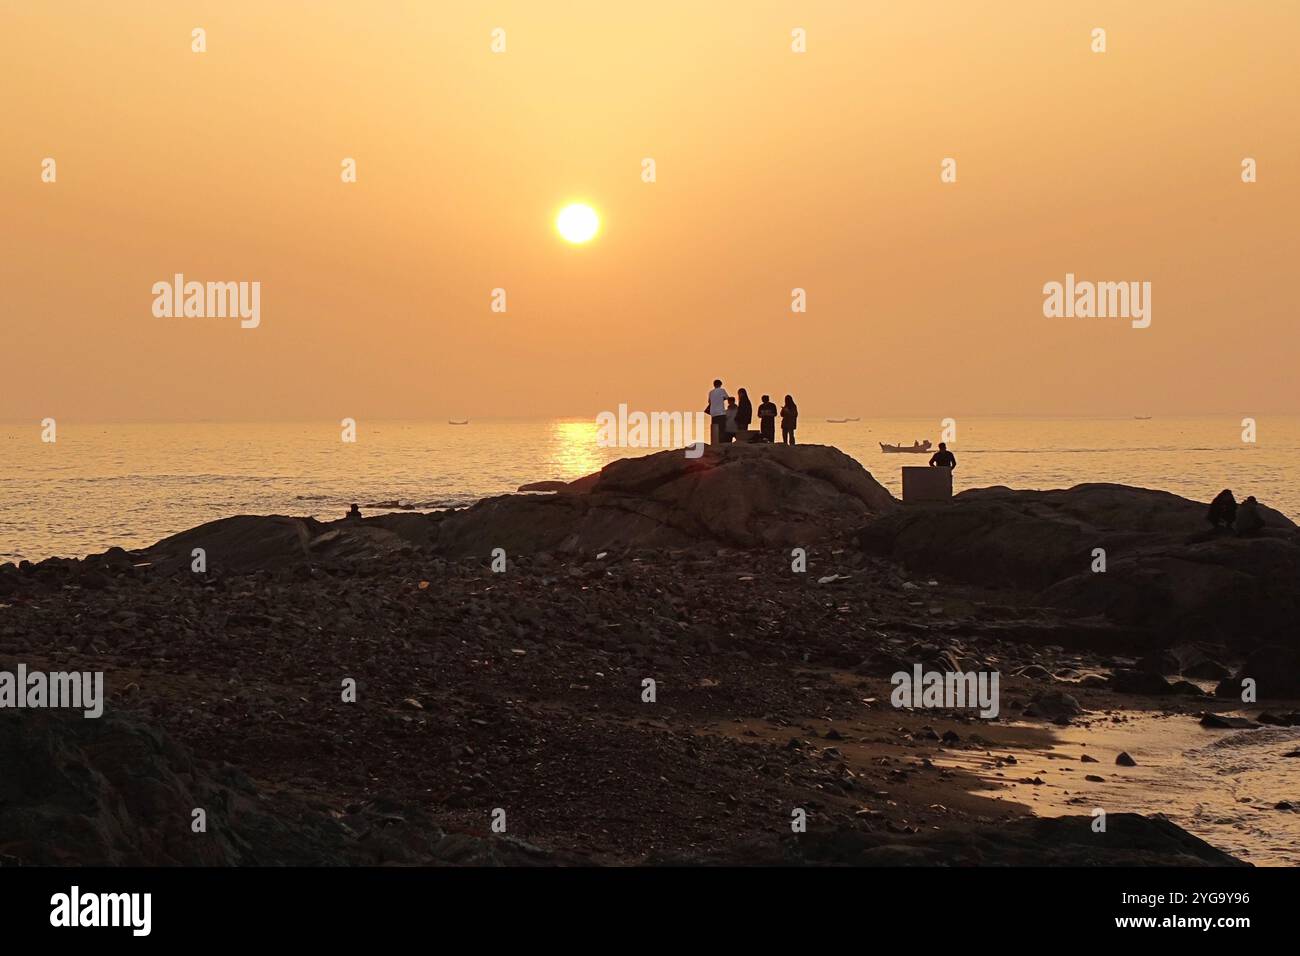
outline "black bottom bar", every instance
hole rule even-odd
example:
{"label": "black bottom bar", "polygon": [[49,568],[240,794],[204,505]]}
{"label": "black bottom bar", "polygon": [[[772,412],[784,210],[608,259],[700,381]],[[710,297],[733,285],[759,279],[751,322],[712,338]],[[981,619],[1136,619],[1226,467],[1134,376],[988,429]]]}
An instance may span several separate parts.
{"label": "black bottom bar", "polygon": [[[578,940],[601,933],[607,942],[651,939],[673,931],[734,944],[747,939],[770,944],[781,937],[807,941],[810,933],[839,932],[874,941],[897,938],[921,945],[933,930],[935,942],[989,932],[1018,934],[1039,929],[1072,938],[1127,937],[1146,945],[1192,933],[1227,942],[1243,931],[1291,926],[1300,873],[1284,869],[482,869],[122,869],[0,868],[0,897],[7,941],[40,936],[51,941],[76,931],[82,942],[159,940],[168,943],[254,943],[269,940],[337,944],[353,939],[374,945],[387,936],[448,944],[463,932],[486,933],[482,941]],[[71,924],[72,887],[77,886],[77,921],[117,918],[117,927],[52,926],[51,917]],[[123,896],[104,901],[102,894],[149,894],[147,938],[132,930],[144,924],[143,896],[132,909]]]}

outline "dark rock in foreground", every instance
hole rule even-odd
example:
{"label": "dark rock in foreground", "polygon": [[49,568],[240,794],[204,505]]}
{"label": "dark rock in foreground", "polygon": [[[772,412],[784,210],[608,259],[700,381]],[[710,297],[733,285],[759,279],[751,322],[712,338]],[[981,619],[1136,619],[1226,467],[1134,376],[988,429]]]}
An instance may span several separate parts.
{"label": "dark rock in foreground", "polygon": [[722,858],[667,858],[655,861],[666,864],[695,862],[752,865],[963,866],[1250,866],[1193,836],[1165,818],[1115,812],[1107,815],[1105,832],[1094,832],[1092,816],[1026,818],[994,825],[923,831],[913,834],[840,830],[821,833],[810,827],[809,833],[774,840],[756,841]]}
{"label": "dark rock in foreground", "polygon": [[1300,648],[1293,645],[1270,644],[1258,648],[1249,655],[1233,677],[1224,678],[1216,687],[1215,695],[1222,698],[1242,700],[1246,679],[1253,680],[1255,687],[1255,699],[1300,699]]}
{"label": "dark rock in foreground", "polygon": [[[505,864],[564,863],[564,858],[515,841],[444,833],[421,810],[380,803],[358,806],[341,820],[286,796],[261,793],[241,770],[229,765],[217,767],[196,761],[164,732],[127,717],[110,715],[94,720],[48,712],[19,711],[0,722],[0,865],[160,866],[183,865]],[[196,808],[205,811],[204,833],[193,830]]]}

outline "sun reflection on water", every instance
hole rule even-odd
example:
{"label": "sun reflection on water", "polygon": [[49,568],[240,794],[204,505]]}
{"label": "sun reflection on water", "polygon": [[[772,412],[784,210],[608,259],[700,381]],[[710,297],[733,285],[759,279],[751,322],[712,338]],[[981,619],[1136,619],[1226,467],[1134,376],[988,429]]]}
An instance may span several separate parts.
{"label": "sun reflection on water", "polygon": [[569,480],[585,476],[599,470],[607,461],[597,444],[598,426],[594,420],[558,421],[552,424],[550,440],[550,463],[562,479]]}

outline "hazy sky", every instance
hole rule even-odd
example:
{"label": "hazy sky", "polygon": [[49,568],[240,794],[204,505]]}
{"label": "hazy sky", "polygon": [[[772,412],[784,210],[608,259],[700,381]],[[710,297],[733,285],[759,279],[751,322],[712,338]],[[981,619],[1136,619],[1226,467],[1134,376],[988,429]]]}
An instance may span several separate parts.
{"label": "hazy sky", "polygon": [[[1297,215],[1300,211],[1300,4],[1279,2],[861,2],[527,0],[523,2],[84,2],[0,0],[0,419],[246,419],[591,414],[625,403],[640,410],[701,408],[711,379],[796,398],[807,415],[886,415],[1263,413],[1297,412]],[[250,330],[231,319],[154,317],[152,285],[179,272],[192,280],[261,282],[261,326]],[[1078,279],[1151,282],[1151,327],[1135,330],[1126,319],[1043,317],[1044,282]],[[562,243],[552,224],[559,207],[581,198],[602,215],[599,237],[582,247]],[[1241,182],[1242,158],[1258,160],[1258,183]],[[957,183],[939,181],[943,158],[957,159]],[[340,182],[343,158],[356,158],[358,182]],[[793,288],[806,289],[807,313],[791,314]],[[207,53],[191,52],[193,28],[206,29]],[[1107,52],[1092,53],[1092,28],[1106,29]],[[791,51],[793,28],[806,29],[807,53]],[[41,182],[43,158],[56,159],[57,182]],[[489,310],[496,287],[507,292],[506,314]],[[656,160],[657,182],[641,181],[644,157]],[[491,52],[495,27],[505,29],[506,52]]]}

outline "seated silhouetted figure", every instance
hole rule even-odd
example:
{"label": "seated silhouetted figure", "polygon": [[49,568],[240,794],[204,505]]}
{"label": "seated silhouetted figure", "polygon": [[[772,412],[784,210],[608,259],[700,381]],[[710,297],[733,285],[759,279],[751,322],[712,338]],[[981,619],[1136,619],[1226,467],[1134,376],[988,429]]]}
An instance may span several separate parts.
{"label": "seated silhouetted figure", "polygon": [[349,512],[346,516],[348,519],[359,520],[363,517],[357,504],[352,502]]}
{"label": "seated silhouetted figure", "polygon": [[940,442],[938,451],[933,455],[929,461],[929,465],[933,467],[946,467],[950,469],[955,469],[956,465],[955,455],[947,450],[946,443]]}
{"label": "seated silhouetted figure", "polygon": [[1225,488],[1211,502],[1207,516],[1207,519],[1215,529],[1221,526],[1229,529],[1233,527],[1237,511],[1237,504],[1231,490]]}
{"label": "seated silhouetted figure", "polygon": [[1256,533],[1264,527],[1264,521],[1258,510],[1257,502],[1254,496],[1248,496],[1236,510],[1235,523],[1235,530],[1238,535],[1250,535]]}

